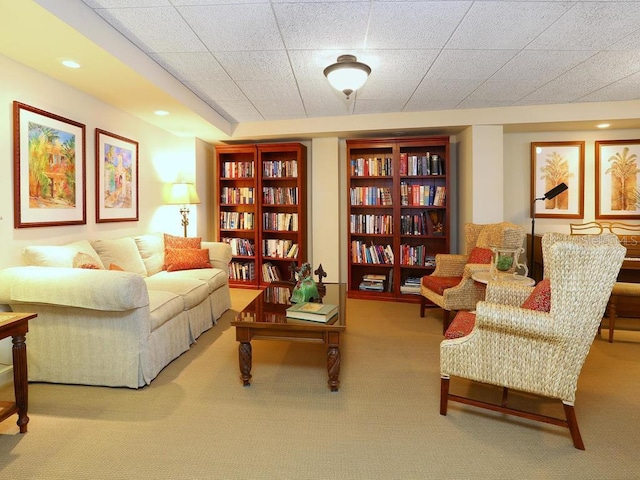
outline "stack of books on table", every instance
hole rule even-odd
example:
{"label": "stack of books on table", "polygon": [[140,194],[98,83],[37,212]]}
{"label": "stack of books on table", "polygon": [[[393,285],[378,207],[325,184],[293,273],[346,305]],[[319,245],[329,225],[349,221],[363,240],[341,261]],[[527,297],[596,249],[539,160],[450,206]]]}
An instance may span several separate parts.
{"label": "stack of books on table", "polygon": [[360,290],[367,291],[384,292],[384,282],[386,279],[386,275],[374,274],[367,274],[363,276],[363,277],[359,287]]}
{"label": "stack of books on table", "polygon": [[420,287],[421,277],[408,277],[401,286],[400,289],[401,293],[406,294],[411,294],[420,295]]}
{"label": "stack of books on table", "polygon": [[311,302],[304,302],[302,303],[295,304],[286,309],[286,317],[291,318],[326,323],[338,314],[338,305],[330,304],[323,304]]}

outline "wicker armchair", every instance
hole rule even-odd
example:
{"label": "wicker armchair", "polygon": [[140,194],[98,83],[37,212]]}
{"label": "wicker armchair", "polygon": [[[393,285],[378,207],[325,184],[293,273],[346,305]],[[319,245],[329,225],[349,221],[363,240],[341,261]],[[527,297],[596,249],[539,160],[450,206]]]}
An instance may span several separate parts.
{"label": "wicker armchair", "polygon": [[467,263],[470,254],[474,247],[485,247],[496,246],[510,248],[517,248],[522,247],[526,234],[524,227],[508,222],[502,222],[494,224],[480,224],[466,223],[465,228],[465,234],[466,254],[436,254],[436,266],[429,280],[435,280],[439,286],[435,287],[425,285],[425,276],[421,285],[421,293],[420,316],[424,318],[425,308],[428,300],[443,309],[443,335],[448,327],[450,320],[450,312],[460,310],[474,310],[477,302],[484,299],[486,286],[473,281],[471,277],[473,273],[490,270],[490,264],[473,264]]}
{"label": "wicker armchair", "polygon": [[[546,277],[550,283],[550,312],[546,312],[519,308],[533,287],[490,281],[485,300],[477,303],[475,325],[470,334],[464,337],[441,342],[440,353],[441,383],[440,414],[446,415],[448,401],[453,401],[569,428],[574,445],[577,449],[584,449],[574,410],[575,393],[579,374],[595,336],[625,254],[625,250],[614,235],[608,234],[580,237],[558,234],[547,234],[542,238]],[[562,400],[566,420],[507,408],[507,396],[508,388]],[[502,404],[495,404],[450,394],[449,385],[451,375],[503,387]]]}

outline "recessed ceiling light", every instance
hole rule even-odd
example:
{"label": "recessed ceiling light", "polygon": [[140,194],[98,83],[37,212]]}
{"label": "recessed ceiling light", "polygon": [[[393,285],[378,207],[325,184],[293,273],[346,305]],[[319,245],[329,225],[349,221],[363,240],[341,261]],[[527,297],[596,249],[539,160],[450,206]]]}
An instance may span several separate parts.
{"label": "recessed ceiling light", "polygon": [[601,128],[602,129],[610,127],[610,124],[608,123],[602,123],[597,125],[597,128]]}
{"label": "recessed ceiling light", "polygon": [[61,64],[62,63],[66,67],[75,69],[80,68],[81,65],[75,61],[71,60],[62,60]]}
{"label": "recessed ceiling light", "polygon": [[165,110],[157,110],[153,113],[158,116],[164,116],[169,115],[169,112]]}

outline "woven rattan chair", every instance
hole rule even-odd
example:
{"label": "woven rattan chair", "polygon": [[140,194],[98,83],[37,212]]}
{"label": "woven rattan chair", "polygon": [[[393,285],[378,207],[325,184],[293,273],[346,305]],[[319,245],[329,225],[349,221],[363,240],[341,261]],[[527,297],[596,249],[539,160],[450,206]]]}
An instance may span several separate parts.
{"label": "woven rattan chair", "polygon": [[522,247],[526,233],[524,227],[508,222],[491,224],[480,224],[466,223],[465,228],[465,236],[466,254],[442,254],[436,255],[436,265],[431,277],[440,283],[439,288],[433,289],[427,287],[421,281],[421,293],[420,316],[424,318],[425,308],[428,300],[443,309],[443,334],[446,330],[450,321],[450,312],[460,310],[473,310],[478,301],[484,299],[485,291],[485,285],[473,281],[471,277],[475,272],[489,271],[490,264],[473,264],[467,263],[470,254],[474,247],[488,248],[491,246],[511,248],[517,248]]}
{"label": "woven rattan chair", "polygon": [[[441,382],[440,414],[446,416],[448,400],[569,428],[574,445],[577,449],[584,449],[575,414],[574,405],[578,376],[595,336],[626,251],[613,234],[574,236],[547,233],[543,238],[543,251],[546,277],[550,283],[550,312],[519,308],[533,288],[498,282],[490,282],[487,289],[486,300],[477,303],[475,325],[470,334],[464,337],[441,342],[440,352]],[[508,388],[562,400],[566,420],[518,410],[507,407]],[[450,377],[459,377],[503,387],[502,403],[495,404],[449,394]]]}

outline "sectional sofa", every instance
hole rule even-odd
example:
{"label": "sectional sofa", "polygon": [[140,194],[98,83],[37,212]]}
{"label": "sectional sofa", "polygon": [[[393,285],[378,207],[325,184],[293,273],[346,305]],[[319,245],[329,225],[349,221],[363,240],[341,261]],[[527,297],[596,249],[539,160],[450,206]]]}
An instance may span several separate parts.
{"label": "sectional sofa", "polygon": [[[30,381],[138,388],[150,383],[167,364],[189,349],[201,333],[213,326],[217,320],[231,305],[228,277],[228,265],[231,259],[231,250],[228,244],[217,242],[202,242],[198,239],[183,239],[160,233],[155,233],[110,240],[84,240],[61,246],[30,246],[23,250],[23,266],[0,269],[0,302],[14,311],[38,313],[38,317],[30,322],[27,338],[28,369]],[[180,243],[188,240],[190,245]]]}

